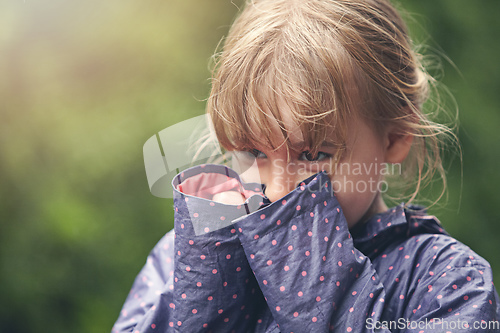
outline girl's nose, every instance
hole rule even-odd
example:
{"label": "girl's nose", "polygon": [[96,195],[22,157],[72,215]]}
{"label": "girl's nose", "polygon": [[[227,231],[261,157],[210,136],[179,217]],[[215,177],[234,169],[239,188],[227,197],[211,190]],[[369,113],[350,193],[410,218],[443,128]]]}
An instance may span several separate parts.
{"label": "girl's nose", "polygon": [[293,173],[286,169],[286,165],[285,167],[277,167],[273,168],[271,173],[267,180],[265,191],[264,190],[265,194],[271,202],[278,200],[283,197],[290,192],[295,188],[297,184],[294,173]]}

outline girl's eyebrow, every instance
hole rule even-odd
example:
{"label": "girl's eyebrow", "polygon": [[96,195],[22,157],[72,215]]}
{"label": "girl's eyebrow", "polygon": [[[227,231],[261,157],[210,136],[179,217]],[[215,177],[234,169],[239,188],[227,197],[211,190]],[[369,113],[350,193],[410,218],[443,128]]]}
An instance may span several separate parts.
{"label": "girl's eyebrow", "polygon": [[[299,141],[301,142],[292,143],[293,148],[297,150],[304,149],[302,148],[309,146],[303,141]],[[325,141],[320,144],[320,147],[332,147],[330,148],[338,147],[339,145],[329,141]]]}

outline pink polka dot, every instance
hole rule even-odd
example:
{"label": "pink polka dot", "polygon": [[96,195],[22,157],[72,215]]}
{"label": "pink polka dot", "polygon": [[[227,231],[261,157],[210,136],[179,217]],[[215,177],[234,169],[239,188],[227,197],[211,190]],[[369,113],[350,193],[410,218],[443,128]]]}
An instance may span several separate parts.
{"label": "pink polka dot", "polygon": [[326,235],[324,238],[325,243],[326,241],[327,243],[329,239]]}
{"label": "pink polka dot", "polygon": [[186,294],[182,294],[181,297],[184,299],[186,299],[187,295]]}
{"label": "pink polka dot", "polygon": [[154,329],[156,328],[156,325],[155,324],[151,324],[151,328]]}
{"label": "pink polka dot", "polygon": [[188,272],[192,270],[191,269],[188,265],[186,268],[186,272],[187,270]]}
{"label": "pink polka dot", "polygon": [[300,297],[304,296],[303,295],[303,292],[301,291],[300,291],[296,294]]}
{"label": "pink polka dot", "polygon": [[213,269],[212,272],[213,274],[217,274],[217,269]]}
{"label": "pink polka dot", "polygon": [[437,298],[438,299],[442,299],[443,296],[442,295],[438,295]]}
{"label": "pink polka dot", "polygon": [[453,285],[452,288],[456,290],[458,288],[457,285]]}
{"label": "pink polka dot", "polygon": [[272,240],[271,244],[272,242],[272,245],[276,245],[277,243],[277,241],[276,240]]}
{"label": "pink polka dot", "polygon": [[276,311],[280,312],[279,311],[282,309],[278,306],[276,306]]}
{"label": "pink polka dot", "polygon": [[210,202],[210,206],[215,206],[215,203],[214,202]]}
{"label": "pink polka dot", "polygon": [[224,313],[223,312],[223,309],[219,309],[218,312],[220,314]]}
{"label": "pink polka dot", "polygon": [[170,308],[175,309],[175,304],[173,303],[171,303],[169,304]]}
{"label": "pink polka dot", "polygon": [[404,299],[404,295],[400,295],[399,297],[402,301]]}
{"label": "pink polka dot", "polygon": [[191,245],[194,245],[194,241],[193,240],[189,240],[189,242],[187,242]]}
{"label": "pink polka dot", "polygon": [[226,280],[223,284],[223,285],[225,288],[228,284]]}
{"label": "pink polka dot", "polygon": [[307,256],[311,255],[310,254],[310,251],[306,251],[305,254]]}
{"label": "pink polka dot", "polygon": [[285,266],[284,269],[285,271],[289,271],[289,266]]}
{"label": "pink polka dot", "polygon": [[297,316],[298,318],[299,313],[298,312],[294,312],[293,316],[296,318]]}
{"label": "pink polka dot", "polygon": [[301,275],[302,273],[302,277],[303,275],[304,277],[308,274],[307,273],[306,271],[302,271]]}
{"label": "pink polka dot", "polygon": [[257,233],[254,237],[255,240],[259,239],[259,235]]}
{"label": "pink polka dot", "polygon": [[281,292],[284,292],[286,288],[283,286],[281,286],[280,289]]}
{"label": "pink polka dot", "polygon": [[293,246],[291,245],[289,245],[288,248],[289,251],[292,251],[293,250]]}
{"label": "pink polka dot", "polygon": [[265,219],[266,215],[265,217],[265,214],[261,214],[260,216],[261,220]]}
{"label": "pink polka dot", "polygon": [[393,266],[391,266],[387,269],[392,270],[393,268]]}
{"label": "pink polka dot", "polygon": [[337,281],[336,284],[336,286],[340,286],[340,281]]}
{"label": "pink polka dot", "polygon": [[208,227],[205,227],[204,230],[204,232],[208,233],[210,230]]}
{"label": "pink polka dot", "polygon": [[320,276],[319,280],[322,281],[324,281],[324,276]]}
{"label": "pink polka dot", "polygon": [[308,234],[309,237],[312,237],[313,234],[312,231],[309,231]]}
{"label": "pink polka dot", "polygon": [[268,284],[267,280],[263,280],[263,284],[266,285]]}
{"label": "pink polka dot", "polygon": [[226,217],[222,216],[221,215],[220,220],[224,221],[226,219],[224,218]]}
{"label": "pink polka dot", "polygon": [[216,242],[215,244],[217,247],[221,245],[221,242]]}
{"label": "pink polka dot", "polygon": [[292,225],[291,229],[294,231],[297,230],[297,226],[296,225]]}
{"label": "pink polka dot", "polygon": [[234,294],[233,297],[233,299],[236,299],[237,298],[237,294]]}
{"label": "pink polka dot", "polygon": [[327,206],[327,201],[324,201],[324,206]]}
{"label": "pink polka dot", "polygon": [[201,255],[200,258],[200,259],[205,260],[206,258],[206,256],[205,255]]}
{"label": "pink polka dot", "polygon": [[347,330],[347,332],[352,332],[352,328],[350,327],[348,327]]}
{"label": "pink polka dot", "polygon": [[313,317],[312,320],[312,322],[317,322],[317,317]]}
{"label": "pink polka dot", "polygon": [[236,270],[238,272],[240,272],[242,268],[241,267],[237,267]]}
{"label": "pink polka dot", "polygon": [[201,282],[197,282],[197,287],[201,287],[202,285],[202,283]]}
{"label": "pink polka dot", "polygon": [[342,261],[338,261],[338,266],[342,266]]}
{"label": "pink polka dot", "polygon": [[193,215],[196,219],[199,215],[198,213],[194,213]]}
{"label": "pink polka dot", "polygon": [[316,196],[316,194],[312,193],[311,195],[314,199]]}
{"label": "pink polka dot", "polygon": [[272,260],[268,260],[267,263],[268,266],[272,265]]}
{"label": "pink polka dot", "polygon": [[286,200],[282,200],[282,205],[285,205],[287,201]]}
{"label": "pink polka dot", "polygon": [[193,309],[192,312],[194,314],[198,313],[197,312],[197,309]]}
{"label": "pink polka dot", "polygon": [[464,296],[464,300],[468,300],[468,296]]}
{"label": "pink polka dot", "polygon": [[357,291],[353,291],[352,294],[354,297],[357,293]]}
{"label": "pink polka dot", "polygon": [[321,297],[319,296],[317,296],[316,299],[317,302],[320,302],[321,301]]}
{"label": "pink polka dot", "polygon": [[313,217],[314,217],[314,213],[312,212],[310,212],[310,216]]}
{"label": "pink polka dot", "polygon": [[325,218],[325,223],[328,223],[329,222],[328,218]]}
{"label": "pink polka dot", "polygon": [[279,220],[275,223],[279,226],[281,224],[281,220]]}
{"label": "pink polka dot", "polygon": [[298,212],[301,208],[301,206],[299,205],[298,206],[297,204],[296,209]]}
{"label": "pink polka dot", "polygon": [[342,247],[342,244],[340,242],[336,245],[340,248]]}
{"label": "pink polka dot", "polygon": [[428,292],[432,291],[433,289],[432,285],[428,285]]}
{"label": "pink polka dot", "polygon": [[226,259],[229,259],[227,260],[231,259],[231,255],[229,254],[227,254],[226,257]]}

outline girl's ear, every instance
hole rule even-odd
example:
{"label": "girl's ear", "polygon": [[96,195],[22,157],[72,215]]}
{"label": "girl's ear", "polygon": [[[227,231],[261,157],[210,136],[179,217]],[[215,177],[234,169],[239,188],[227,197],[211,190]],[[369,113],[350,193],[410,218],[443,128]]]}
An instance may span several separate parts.
{"label": "girl's ear", "polygon": [[402,163],[409,153],[412,145],[414,136],[411,134],[404,134],[393,132],[388,132],[386,138],[385,162],[393,164]]}

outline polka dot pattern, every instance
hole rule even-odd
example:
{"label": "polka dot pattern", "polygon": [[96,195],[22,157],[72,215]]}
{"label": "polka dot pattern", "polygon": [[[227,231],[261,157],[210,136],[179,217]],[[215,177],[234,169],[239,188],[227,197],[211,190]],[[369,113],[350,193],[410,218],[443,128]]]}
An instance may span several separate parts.
{"label": "polka dot pattern", "polygon": [[[492,282],[491,269],[486,261],[465,246],[445,234],[437,220],[416,207],[407,209],[402,205],[374,217],[350,231],[325,173],[320,173],[302,182],[297,189],[275,203],[260,205],[260,209],[233,221],[231,210],[244,211],[243,205],[222,211],[220,204],[196,197],[186,197],[181,193],[174,194],[175,232],[168,233],[153,250],[133,286],[112,332],[171,332],[175,330],[190,332],[265,332],[274,330],[282,332],[323,332],[325,327],[335,332],[360,332],[368,317],[381,321],[426,317],[427,313],[452,320],[458,316],[488,321],[496,314],[496,304],[500,303]],[[198,168],[185,171],[183,177],[191,177],[202,171]],[[195,228],[195,217],[203,222]],[[216,167],[207,165],[202,169],[209,170]]]}

